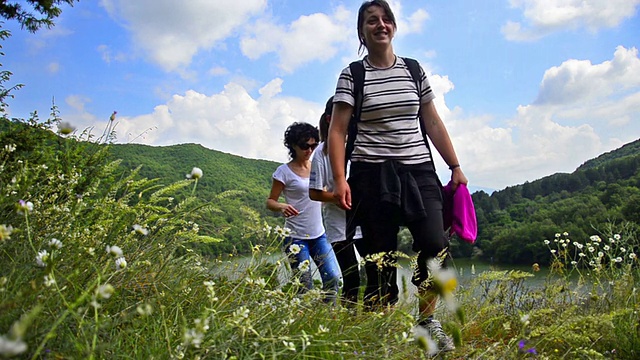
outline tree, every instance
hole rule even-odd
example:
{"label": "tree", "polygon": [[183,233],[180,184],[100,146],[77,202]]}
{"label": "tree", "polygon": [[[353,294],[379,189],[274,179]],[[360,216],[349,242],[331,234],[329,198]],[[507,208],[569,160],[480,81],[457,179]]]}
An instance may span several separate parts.
{"label": "tree", "polygon": [[65,3],[71,6],[79,0],[31,0],[21,1],[12,1],[0,0],[0,16],[8,20],[15,20],[19,22],[22,28],[31,32],[35,32],[44,26],[50,28],[54,26],[53,20],[61,14],[62,10],[58,5]]}

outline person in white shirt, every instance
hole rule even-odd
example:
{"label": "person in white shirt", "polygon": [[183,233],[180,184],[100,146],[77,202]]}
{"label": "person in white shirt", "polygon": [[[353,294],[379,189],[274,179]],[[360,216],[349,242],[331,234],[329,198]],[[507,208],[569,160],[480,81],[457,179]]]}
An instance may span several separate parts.
{"label": "person in white shirt", "polygon": [[334,182],[326,144],[333,105],[333,95],[326,103],[325,110],[319,121],[320,139],[321,143],[313,153],[309,189],[309,197],[313,200],[323,202],[322,212],[328,241],[332,246],[342,273],[342,288],[341,297],[343,304],[349,305],[357,303],[360,284],[360,276],[354,242],[359,236],[352,237],[347,241],[346,213],[344,209],[340,208],[337,201],[333,195]]}
{"label": "person in white shirt", "polygon": [[[327,302],[335,302],[339,287],[340,270],[333,249],[327,240],[321,214],[321,203],[310,199],[308,195],[310,173],[311,169],[311,157],[314,149],[318,146],[319,136],[317,128],[307,123],[295,122],[285,130],[284,143],[288,150],[291,161],[278,167],[273,174],[272,186],[266,205],[269,210],[282,213],[285,218],[284,227],[290,230],[290,235],[284,239],[284,251],[288,255],[293,273],[298,275],[303,285],[303,292],[312,288],[313,284],[310,262],[314,261],[320,273]],[[279,202],[280,195],[284,195],[285,203]]]}

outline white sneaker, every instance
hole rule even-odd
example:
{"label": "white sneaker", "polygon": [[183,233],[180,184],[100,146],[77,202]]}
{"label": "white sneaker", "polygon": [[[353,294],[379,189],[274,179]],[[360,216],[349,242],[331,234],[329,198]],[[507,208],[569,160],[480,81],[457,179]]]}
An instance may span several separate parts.
{"label": "white sneaker", "polygon": [[444,352],[449,352],[455,350],[455,346],[452,338],[447,335],[444,331],[440,322],[432,319],[420,323],[420,325],[429,331],[430,335],[438,344],[439,351]]}

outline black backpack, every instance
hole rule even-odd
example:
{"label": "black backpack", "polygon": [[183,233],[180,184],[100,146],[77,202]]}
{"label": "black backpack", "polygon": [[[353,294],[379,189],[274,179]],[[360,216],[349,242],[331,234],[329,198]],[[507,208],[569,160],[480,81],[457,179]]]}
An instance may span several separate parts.
{"label": "black backpack", "polygon": [[[355,100],[353,112],[348,127],[348,135],[345,153],[345,169],[350,158],[354,148],[355,141],[357,134],[357,124],[360,120],[362,108],[365,70],[361,59],[353,62],[349,65],[354,84],[354,96]],[[421,85],[420,66],[417,60],[410,58],[401,57],[407,66],[413,80],[416,84],[419,95],[421,91]],[[425,143],[430,152],[429,143],[422,119],[419,119],[420,126]]]}

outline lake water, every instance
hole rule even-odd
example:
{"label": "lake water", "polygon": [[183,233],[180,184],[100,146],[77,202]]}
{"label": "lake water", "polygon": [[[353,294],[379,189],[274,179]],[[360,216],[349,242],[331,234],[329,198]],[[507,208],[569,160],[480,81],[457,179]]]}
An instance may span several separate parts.
{"label": "lake water", "polygon": [[[529,287],[535,287],[542,286],[546,280],[549,272],[547,268],[541,267],[539,272],[533,272],[531,266],[506,265],[494,264],[472,259],[453,259],[451,266],[455,268],[458,275],[458,281],[461,286],[465,286],[474,278],[487,271],[494,271],[517,270],[533,274],[533,276],[525,280],[525,284]],[[283,254],[271,254],[265,256],[264,260],[247,257],[240,257],[216,265],[214,272],[219,273],[223,273],[227,276],[232,278],[242,276],[247,268],[249,268],[262,261],[266,260],[272,264],[280,260],[283,265],[286,260]],[[401,301],[406,302],[413,302],[415,299],[416,288],[411,282],[412,270],[407,260],[401,259],[398,271],[398,285],[402,293]],[[286,266],[284,265],[279,267],[278,276],[281,283],[288,281],[290,274]],[[321,280],[318,271],[313,263],[311,269],[314,275],[314,279]]]}

